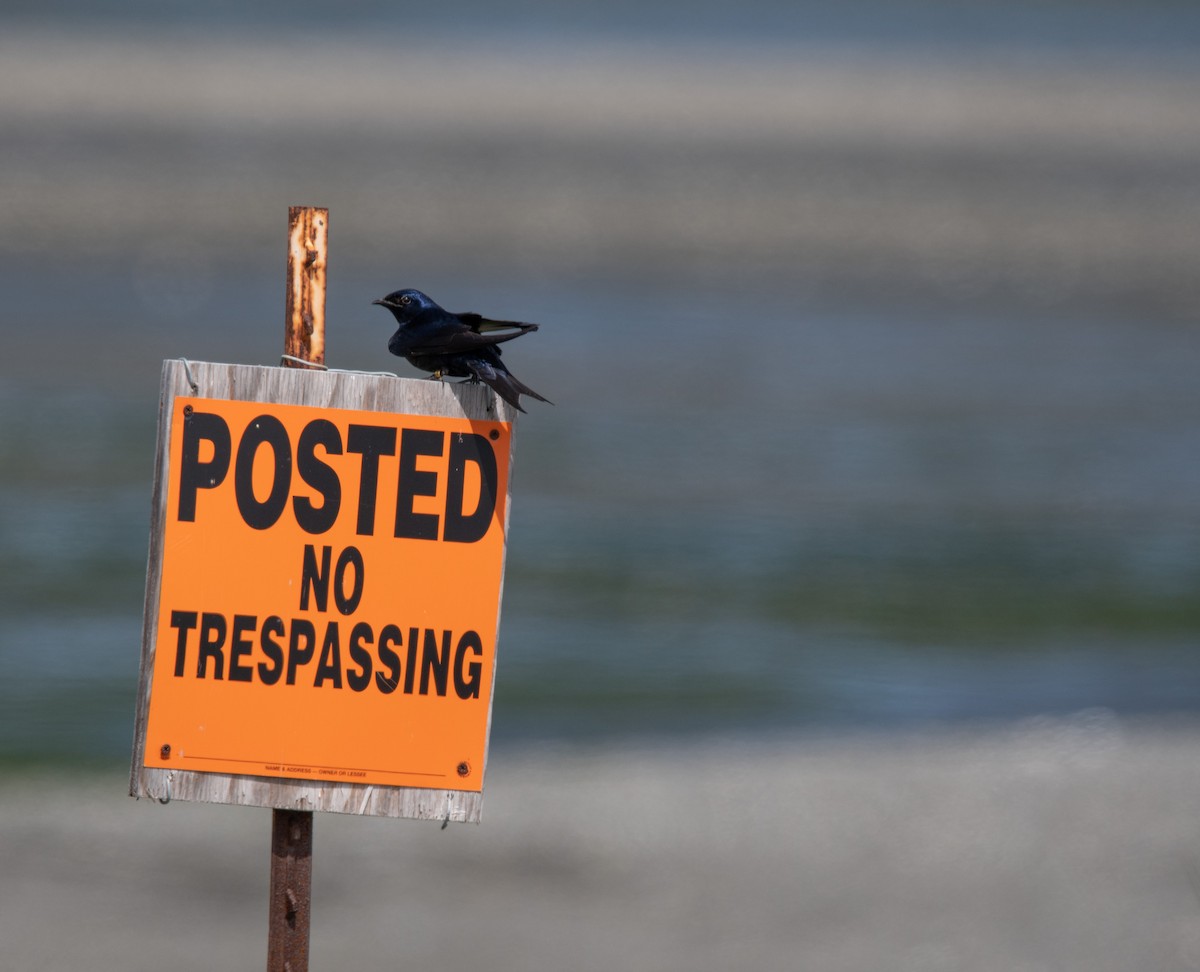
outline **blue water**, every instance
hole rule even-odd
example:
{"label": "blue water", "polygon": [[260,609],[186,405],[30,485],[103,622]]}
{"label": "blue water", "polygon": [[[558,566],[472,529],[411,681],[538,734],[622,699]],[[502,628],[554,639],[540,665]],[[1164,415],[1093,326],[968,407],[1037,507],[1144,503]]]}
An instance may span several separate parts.
{"label": "blue water", "polygon": [[1200,43],[1200,11],[1179,0],[1153,0],[1149,2],[1072,0],[961,3],[950,0],[906,0],[897,4],[875,0],[753,0],[737,4],[719,0],[683,4],[669,3],[521,0],[498,4],[469,0],[437,5],[360,0],[334,5],[316,2],[243,4],[229,0],[198,5],[156,3],[151,0],[128,0],[100,8],[83,0],[54,0],[48,3],[17,0],[6,5],[3,17],[18,23],[85,25],[98,29],[162,27],[226,31],[318,29],[325,32],[395,33],[399,49],[428,36],[495,37],[497,42],[534,37],[561,42],[572,38],[610,36],[661,44],[687,41],[923,44],[935,43],[952,47],[1006,45],[1076,48],[1082,46],[1184,50]]}
{"label": "blue water", "polygon": [[[520,424],[494,725],[496,744],[531,738],[599,739],[641,734],[905,725],[1106,707],[1129,714],[1193,711],[1200,700],[1197,591],[1200,575],[1200,417],[1194,386],[1200,358],[1191,329],[1123,321],[936,320],[833,312],[765,302],[757,318],[761,339],[781,352],[745,377],[725,365],[722,314],[699,314],[685,295],[642,293],[640,321],[610,322],[601,296],[578,287],[527,297],[544,329],[511,356],[526,380],[559,403],[531,410]],[[3,386],[3,609],[0,640],[7,675],[0,689],[0,744],[7,759],[118,759],[128,747],[137,665],[159,359],[175,355],[266,362],[275,339],[272,287],[246,282],[228,293],[262,305],[262,327],[219,326],[197,336],[134,319],[112,323],[111,336],[132,358],[118,373],[64,360],[62,376],[6,376]],[[380,367],[387,326],[355,310],[330,332],[331,364]],[[673,334],[690,339],[685,375],[664,372]],[[60,326],[54,344],[83,340],[87,324]],[[133,293],[104,293],[108,306],[137,306]],[[75,296],[94,300],[102,285],[94,281]],[[635,339],[645,359],[626,359]]]}

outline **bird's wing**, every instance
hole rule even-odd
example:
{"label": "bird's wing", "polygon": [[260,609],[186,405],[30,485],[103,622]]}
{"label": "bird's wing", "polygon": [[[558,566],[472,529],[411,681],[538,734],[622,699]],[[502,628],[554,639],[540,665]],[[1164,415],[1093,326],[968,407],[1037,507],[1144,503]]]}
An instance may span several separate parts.
{"label": "bird's wing", "polygon": [[486,334],[466,327],[440,329],[437,333],[423,336],[414,340],[410,353],[425,355],[446,355],[473,351],[488,347],[514,339],[531,330],[536,329],[537,325],[522,324],[518,326],[524,329],[507,332],[494,331]]}
{"label": "bird's wing", "polygon": [[474,332],[479,333],[491,332],[501,330],[514,330],[520,333],[524,333],[538,329],[538,325],[522,322],[497,320],[485,318],[476,313],[459,313],[457,317]]}

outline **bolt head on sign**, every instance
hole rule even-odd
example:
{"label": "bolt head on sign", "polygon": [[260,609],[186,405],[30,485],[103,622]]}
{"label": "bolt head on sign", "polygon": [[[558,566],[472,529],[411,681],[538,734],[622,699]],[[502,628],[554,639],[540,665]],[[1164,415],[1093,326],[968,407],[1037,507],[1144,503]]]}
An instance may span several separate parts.
{"label": "bolt head on sign", "polygon": [[336,783],[480,791],[486,757],[506,535],[511,422],[454,415],[416,415],[362,408],[181,396],[170,399],[163,420],[165,439],[158,600],[147,608],[151,684],[146,698],[143,767]]}

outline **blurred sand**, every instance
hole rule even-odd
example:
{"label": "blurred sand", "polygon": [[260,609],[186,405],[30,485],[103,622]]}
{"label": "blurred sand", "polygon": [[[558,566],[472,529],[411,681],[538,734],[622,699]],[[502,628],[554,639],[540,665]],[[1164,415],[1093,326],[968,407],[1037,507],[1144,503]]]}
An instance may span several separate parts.
{"label": "blurred sand", "polygon": [[[1129,727],[1100,711],[1061,720],[1035,720],[986,731],[743,744],[731,742],[637,751],[500,753],[490,767],[483,825],[455,826],[322,815],[316,820],[312,969],[663,970],[795,969],[846,970],[1180,970],[1200,967],[1200,775],[1195,771],[1200,732],[1193,727]],[[0,789],[0,966],[6,970],[256,968],[264,962],[270,814],[262,810],[179,804],[163,807],[125,798],[121,773],[72,787],[63,779],[9,779]]]}
{"label": "blurred sand", "polygon": [[66,35],[15,29],[0,39],[0,150],[5,256],[149,260],[256,256],[277,263],[279,211],[298,202],[330,206],[340,268],[457,268],[466,275],[626,275],[724,285],[762,276],[843,298],[1073,302],[1092,309],[1123,303],[1142,313],[1193,316],[1200,297],[1193,257],[1200,240],[1200,70],[1179,61],[1021,50],[711,45],[572,44],[420,37],[399,46],[392,37],[219,37]]}

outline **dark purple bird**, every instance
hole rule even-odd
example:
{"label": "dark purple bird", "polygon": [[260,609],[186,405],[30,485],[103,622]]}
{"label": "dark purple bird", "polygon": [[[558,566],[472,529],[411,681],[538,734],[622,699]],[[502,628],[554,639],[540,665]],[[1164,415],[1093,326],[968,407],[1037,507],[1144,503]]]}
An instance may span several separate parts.
{"label": "dark purple bird", "polygon": [[501,350],[497,345],[538,329],[537,324],[487,319],[475,313],[452,313],[445,310],[425,294],[415,289],[397,290],[372,303],[388,308],[400,325],[387,344],[391,353],[405,358],[418,369],[431,372],[434,378],[445,376],[460,377],[487,384],[504,400],[523,412],[519,396],[523,394],[549,404],[554,404],[512,376],[501,360]]}

